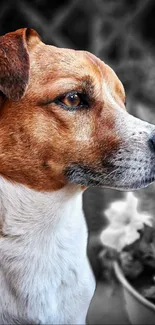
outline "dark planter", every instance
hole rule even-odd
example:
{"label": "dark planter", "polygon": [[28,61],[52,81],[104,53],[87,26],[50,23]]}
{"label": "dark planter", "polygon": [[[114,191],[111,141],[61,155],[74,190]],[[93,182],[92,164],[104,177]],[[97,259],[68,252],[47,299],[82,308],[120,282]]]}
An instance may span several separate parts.
{"label": "dark planter", "polygon": [[128,316],[128,317],[131,322],[131,324],[135,324],[139,325],[144,324],[155,324],[155,305],[147,300],[132,287],[126,279],[118,263],[114,261],[114,269],[116,276],[118,280],[121,284],[123,288],[123,292],[126,305],[126,309]]}

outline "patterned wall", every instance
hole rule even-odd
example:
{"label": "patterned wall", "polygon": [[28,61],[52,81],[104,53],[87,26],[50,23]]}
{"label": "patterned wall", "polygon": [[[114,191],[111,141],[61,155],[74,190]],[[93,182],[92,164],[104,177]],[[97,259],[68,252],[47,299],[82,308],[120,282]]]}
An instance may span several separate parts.
{"label": "patterned wall", "polygon": [[10,1],[0,0],[0,34],[26,26],[34,28],[39,32],[45,42],[62,47],[69,47],[77,49],[85,49],[90,51],[104,60],[113,67],[125,86],[128,94],[136,99],[150,103],[155,102],[155,95],[153,90],[155,81],[155,66],[154,62],[155,48],[155,22],[154,18],[155,10],[155,4],[154,0],[78,0],[22,0]]}
{"label": "patterned wall", "polygon": [[[127,94],[127,106],[129,111],[133,114],[151,122],[155,124],[154,104],[155,106],[155,4],[155,0],[68,0],[16,0],[12,1],[0,0],[0,35],[22,27],[31,27],[37,30],[45,42],[61,47],[69,47],[77,49],[85,49],[91,51],[109,64],[115,70],[125,87]],[[99,189],[93,189],[86,192],[84,198],[84,206],[86,214],[90,216],[89,221],[90,229],[97,230],[103,222],[102,211],[105,206],[108,196],[111,201],[119,195],[116,191],[107,191]]]}

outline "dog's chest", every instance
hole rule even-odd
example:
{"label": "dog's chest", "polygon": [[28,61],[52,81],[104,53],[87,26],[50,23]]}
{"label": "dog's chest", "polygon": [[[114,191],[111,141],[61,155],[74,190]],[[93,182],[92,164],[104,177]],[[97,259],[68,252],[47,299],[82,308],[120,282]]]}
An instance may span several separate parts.
{"label": "dog's chest", "polygon": [[[24,319],[42,324],[84,324],[89,305],[94,292],[95,286],[94,278],[87,259],[86,249],[87,243],[87,231],[83,215],[79,213],[78,218],[73,218],[70,222],[65,224],[65,220],[59,223],[55,226],[55,230],[49,237],[48,230],[46,231],[47,238],[42,234],[35,233],[33,239],[33,244],[29,246],[30,238],[24,243],[16,241],[11,244],[4,244],[6,250],[2,249],[4,258],[0,257],[0,263],[4,264],[9,273],[9,277],[3,275],[0,268],[0,279],[3,284],[0,290],[0,314],[6,310],[6,306],[10,313],[15,316],[17,315]],[[16,256],[11,264],[9,260],[12,256]]]}
{"label": "dog's chest", "polygon": [[[51,272],[50,278],[47,273],[46,281],[47,281],[46,285],[47,291],[44,286],[45,297],[44,301],[41,299],[44,306],[45,310],[45,318],[39,317],[42,323],[65,324],[84,324],[85,322],[87,311],[94,292],[94,279],[91,271],[86,257],[84,258],[80,252],[85,247],[77,247],[77,250],[72,250],[70,256],[64,253],[63,255],[60,249],[57,253],[58,260],[54,262]],[[42,280],[45,284],[45,279],[44,275]],[[61,250],[65,250],[64,246]]]}
{"label": "dog's chest", "polygon": [[[44,269],[40,269],[40,275],[38,274],[39,287],[38,292],[35,292],[35,285],[33,288],[33,295],[35,296],[30,298],[28,309],[29,319],[33,319],[34,315],[39,318],[39,321],[44,324],[46,323],[55,324],[84,324],[89,305],[94,292],[95,285],[93,276],[85,252],[86,251],[85,238],[77,238],[77,234],[68,234],[69,238],[65,242],[60,240],[61,235],[56,239],[54,247],[50,256],[47,255],[44,261]],[[35,310],[33,305],[31,311],[31,301],[36,300]],[[78,234],[82,237],[84,234]],[[32,293],[32,287],[30,289]]]}

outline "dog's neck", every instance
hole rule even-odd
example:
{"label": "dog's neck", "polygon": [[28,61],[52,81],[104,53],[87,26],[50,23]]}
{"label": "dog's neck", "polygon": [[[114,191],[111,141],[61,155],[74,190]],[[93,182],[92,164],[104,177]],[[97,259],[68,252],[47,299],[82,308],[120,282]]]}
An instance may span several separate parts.
{"label": "dog's neck", "polygon": [[76,215],[80,218],[79,213],[82,208],[82,192],[80,186],[72,185],[68,185],[60,190],[48,193],[46,192],[38,192],[30,189],[22,185],[20,185],[6,181],[4,178],[0,178],[0,219],[1,233],[5,236],[11,237],[23,235],[29,235],[34,233],[34,237],[38,232],[47,238],[47,233],[51,233],[56,231],[56,228],[60,228],[71,224]]}

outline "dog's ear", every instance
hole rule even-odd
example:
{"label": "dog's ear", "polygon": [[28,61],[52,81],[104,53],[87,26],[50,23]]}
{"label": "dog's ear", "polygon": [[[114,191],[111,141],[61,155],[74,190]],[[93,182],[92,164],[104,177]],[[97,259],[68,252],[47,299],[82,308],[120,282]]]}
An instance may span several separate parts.
{"label": "dog's ear", "polygon": [[0,37],[0,91],[8,98],[17,102],[24,94],[28,85],[29,77],[30,63],[29,54],[29,50],[39,41],[39,37],[37,33],[32,29],[23,28]]}

